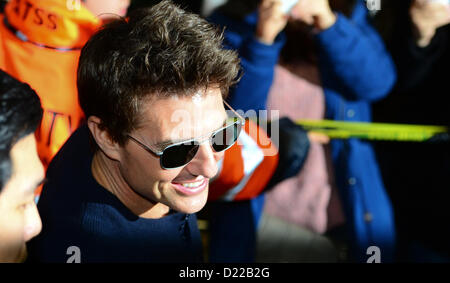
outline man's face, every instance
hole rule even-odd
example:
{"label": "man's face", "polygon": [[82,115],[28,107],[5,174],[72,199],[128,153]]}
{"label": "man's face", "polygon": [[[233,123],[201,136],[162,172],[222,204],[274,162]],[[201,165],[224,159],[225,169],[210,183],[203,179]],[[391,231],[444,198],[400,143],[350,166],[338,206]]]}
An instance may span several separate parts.
{"label": "man's face", "polygon": [[[193,160],[183,167],[166,170],[161,167],[159,158],[152,155],[134,142],[129,141],[121,150],[119,164],[121,174],[130,187],[147,199],[164,204],[177,211],[185,213],[194,213],[202,209],[207,200],[208,192],[208,180],[216,175],[218,170],[217,163],[222,157],[224,153],[217,153],[212,150],[209,142],[202,143]],[[224,107],[220,89],[214,88],[205,91],[200,91],[195,97],[158,99],[145,103],[139,129],[131,133],[132,136],[151,148],[156,149],[153,145],[167,141],[178,141],[201,137],[208,137],[216,130],[222,127],[227,117]]]}
{"label": "man's face", "polygon": [[44,177],[44,170],[37,154],[34,134],[30,134],[17,142],[13,147],[10,154],[12,162],[12,175],[0,194],[0,262],[19,262],[24,260],[26,255],[25,243],[39,233],[42,225],[34,200],[34,192],[36,188],[42,181]]}
{"label": "man's face", "polygon": [[106,19],[114,17],[117,15],[123,17],[126,15],[128,7],[130,4],[130,0],[86,0],[85,5],[94,15],[99,17],[102,19]]}

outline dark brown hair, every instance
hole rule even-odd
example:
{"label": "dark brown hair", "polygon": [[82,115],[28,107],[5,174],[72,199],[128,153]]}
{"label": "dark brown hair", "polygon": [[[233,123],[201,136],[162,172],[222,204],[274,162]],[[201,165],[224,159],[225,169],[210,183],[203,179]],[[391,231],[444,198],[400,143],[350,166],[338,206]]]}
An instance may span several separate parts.
{"label": "dark brown hair", "polygon": [[77,84],[80,104],[87,117],[96,116],[101,119],[100,127],[108,132],[114,141],[124,145],[127,140],[126,136],[135,128],[138,121],[140,104],[149,97],[162,98],[176,95],[181,96],[190,96],[200,89],[212,86],[220,87],[225,97],[230,86],[236,83],[240,68],[238,56],[234,51],[223,49],[223,32],[198,16],[184,11],[169,1],[163,1],[151,7],[134,11],[127,20],[123,19],[112,22],[106,25],[89,40],[82,50],[79,63]]}

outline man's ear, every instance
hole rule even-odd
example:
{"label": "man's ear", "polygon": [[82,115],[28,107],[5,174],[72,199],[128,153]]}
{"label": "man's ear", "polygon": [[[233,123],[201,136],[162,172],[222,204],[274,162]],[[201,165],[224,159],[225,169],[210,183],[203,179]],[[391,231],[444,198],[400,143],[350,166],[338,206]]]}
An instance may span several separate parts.
{"label": "man's ear", "polygon": [[94,116],[90,116],[87,121],[87,124],[93,137],[99,148],[103,151],[106,156],[114,160],[119,160],[120,156],[120,145],[112,140],[110,136],[106,130],[102,130],[99,126],[101,122],[100,118]]}

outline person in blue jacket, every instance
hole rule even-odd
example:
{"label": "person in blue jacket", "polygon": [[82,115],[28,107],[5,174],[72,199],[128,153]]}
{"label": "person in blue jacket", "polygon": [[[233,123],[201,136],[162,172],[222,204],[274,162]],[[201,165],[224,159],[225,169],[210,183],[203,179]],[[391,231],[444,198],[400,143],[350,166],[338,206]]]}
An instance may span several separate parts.
{"label": "person in blue jacket", "polygon": [[[322,85],[325,94],[326,119],[371,122],[371,104],[387,95],[396,81],[396,72],[393,62],[377,32],[372,25],[365,1],[311,0],[302,0],[290,11],[290,20],[300,21],[310,26],[310,35],[314,43]],[[366,254],[370,246],[380,247],[382,261],[386,262],[394,260],[396,236],[393,212],[390,200],[386,192],[371,143],[356,139],[335,140],[331,142],[336,181],[345,215],[348,241],[351,245],[353,258],[358,261],[365,261],[371,256]],[[266,41],[258,34],[262,15],[271,8],[280,11],[280,0],[265,0],[259,6],[259,13],[254,11],[260,1],[251,1],[230,1],[211,16],[210,21],[225,27],[225,37],[229,48],[238,50],[244,72],[241,81],[230,93],[229,101],[234,108],[246,111],[253,109],[257,111],[265,108],[270,87],[273,80],[274,68],[277,63],[286,38],[283,32],[276,34],[272,42]],[[233,253],[234,247],[242,245],[236,241],[240,236],[242,240],[250,228],[244,224],[251,224],[256,229],[264,201],[262,196],[247,203],[246,212],[253,215],[253,222],[236,220],[231,212],[220,225],[230,225],[232,231],[240,231],[231,236],[234,241],[226,241],[227,235],[222,235],[223,241],[215,247],[211,246],[212,259],[226,258],[226,254]],[[334,12],[332,7],[351,7],[345,12]],[[236,261],[236,255],[230,256]]]}
{"label": "person in blue jacket", "polygon": [[[281,31],[286,25],[288,18],[281,14],[267,1],[261,5],[258,12],[254,12],[259,1],[249,0],[251,1],[230,1],[212,14],[209,20],[214,23],[225,26],[225,44],[227,48],[238,50],[240,56],[241,64],[244,73],[237,88],[230,89],[228,101],[231,105],[237,106],[239,110],[245,111],[247,117],[266,109],[266,101],[269,89],[271,85],[275,66],[284,43],[284,37]],[[264,203],[264,194],[251,200],[228,203],[217,202],[209,203],[207,207],[210,214],[210,229],[209,262],[251,262],[255,261],[256,235],[259,222],[262,215]],[[249,15],[245,19],[234,15],[237,10],[240,15]]]}

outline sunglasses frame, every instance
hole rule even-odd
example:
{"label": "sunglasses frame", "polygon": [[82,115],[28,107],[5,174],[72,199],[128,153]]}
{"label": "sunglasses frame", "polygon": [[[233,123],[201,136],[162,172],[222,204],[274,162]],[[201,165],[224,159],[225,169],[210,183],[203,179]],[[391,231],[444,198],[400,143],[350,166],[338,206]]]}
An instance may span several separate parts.
{"label": "sunglasses frame", "polygon": [[[198,147],[206,141],[211,139],[214,135],[223,130],[236,124],[240,124],[244,128],[246,120],[238,113],[225,101],[223,101],[226,106],[237,116],[235,117],[231,117],[226,120],[236,118],[237,118],[233,123],[224,126],[207,135],[199,138],[194,138],[174,143],[168,145],[164,147],[161,151],[157,151],[153,150],[149,147],[135,138],[130,135],[127,136],[145,150],[150,153],[156,157],[160,159],[160,165],[162,169],[167,170],[176,169],[185,166],[190,163],[195,156],[188,162],[186,164],[176,167],[166,168],[162,163],[162,158],[164,151],[169,148],[194,141],[198,143]],[[240,131],[238,135],[234,142],[219,153],[228,149],[239,139]],[[213,151],[218,152],[213,149]]]}

